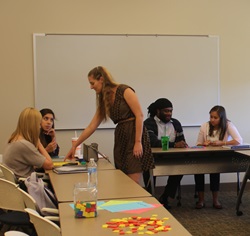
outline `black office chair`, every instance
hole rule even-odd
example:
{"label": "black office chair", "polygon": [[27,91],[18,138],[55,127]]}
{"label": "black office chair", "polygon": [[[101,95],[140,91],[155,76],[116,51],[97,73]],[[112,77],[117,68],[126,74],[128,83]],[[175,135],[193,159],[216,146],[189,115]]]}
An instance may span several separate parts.
{"label": "black office chair", "polygon": [[239,210],[239,209],[241,202],[242,196],[247,182],[250,178],[250,165],[249,165],[245,173],[241,186],[237,199],[236,208],[236,212],[237,216],[239,216],[243,215],[243,212]]}
{"label": "black office chair", "polygon": [[[151,184],[153,184],[153,188],[155,188],[156,180],[156,176],[153,177],[153,183],[151,183],[150,179],[150,175],[149,171],[147,171],[143,173],[143,178],[145,186],[145,190],[147,190],[150,194],[154,195],[151,190],[152,188],[151,189]],[[177,190],[177,194],[176,199],[178,200],[177,205],[177,206],[181,206],[182,205],[181,202],[181,185],[179,185]]]}

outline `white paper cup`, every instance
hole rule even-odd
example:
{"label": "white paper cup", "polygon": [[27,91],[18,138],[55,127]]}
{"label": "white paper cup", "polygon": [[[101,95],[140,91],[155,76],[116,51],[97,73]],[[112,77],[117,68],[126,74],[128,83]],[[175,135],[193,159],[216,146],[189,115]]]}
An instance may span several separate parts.
{"label": "white paper cup", "polygon": [[[82,144],[81,144],[77,146],[75,152],[75,157],[76,157],[80,158],[81,156],[81,154]],[[72,145],[79,139],[77,137],[73,137],[72,140]]]}

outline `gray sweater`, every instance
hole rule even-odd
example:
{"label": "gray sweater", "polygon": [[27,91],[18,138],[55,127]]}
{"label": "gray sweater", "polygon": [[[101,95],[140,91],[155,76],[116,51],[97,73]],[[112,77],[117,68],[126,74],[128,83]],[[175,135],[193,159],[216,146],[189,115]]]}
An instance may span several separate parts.
{"label": "gray sweater", "polygon": [[18,178],[21,177],[26,177],[30,176],[31,173],[34,172],[34,167],[42,168],[40,167],[42,167],[44,162],[45,162],[45,158],[38,150],[33,144],[26,140],[18,140],[20,141],[15,141],[11,143],[8,143],[4,151],[3,156],[3,164],[10,168]]}

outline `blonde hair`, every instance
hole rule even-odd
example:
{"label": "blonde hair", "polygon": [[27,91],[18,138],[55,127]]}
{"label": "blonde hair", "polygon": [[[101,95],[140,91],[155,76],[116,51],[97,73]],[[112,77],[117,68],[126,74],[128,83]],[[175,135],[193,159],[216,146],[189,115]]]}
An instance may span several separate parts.
{"label": "blonde hair", "polygon": [[30,107],[26,108],[20,113],[16,129],[12,134],[8,141],[9,143],[17,139],[20,134],[25,140],[26,140],[38,147],[38,144],[40,132],[40,125],[42,117],[40,112],[34,108]]}
{"label": "blonde hair", "polygon": [[111,90],[119,84],[115,82],[112,76],[109,71],[105,68],[101,66],[98,66],[94,68],[88,73],[88,77],[92,76],[95,80],[100,80],[101,76],[103,78],[103,82],[102,91],[100,94],[96,94],[97,110],[99,113],[100,117],[104,119],[106,121],[107,119],[110,115],[110,110],[112,102],[112,95],[115,93]]}

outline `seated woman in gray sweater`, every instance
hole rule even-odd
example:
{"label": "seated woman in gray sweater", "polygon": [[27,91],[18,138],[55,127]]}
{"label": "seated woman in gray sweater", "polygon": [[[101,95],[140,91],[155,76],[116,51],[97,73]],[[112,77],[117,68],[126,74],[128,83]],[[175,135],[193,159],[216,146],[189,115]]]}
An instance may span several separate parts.
{"label": "seated woman in gray sweater", "polygon": [[50,156],[41,143],[39,139],[40,131],[40,126],[42,117],[39,111],[33,108],[25,108],[20,114],[16,129],[12,134],[9,139],[4,151],[3,156],[3,164],[10,168],[18,178],[21,177],[28,177],[37,168],[44,168],[45,170],[49,170],[53,168],[53,164],[52,160]]}

